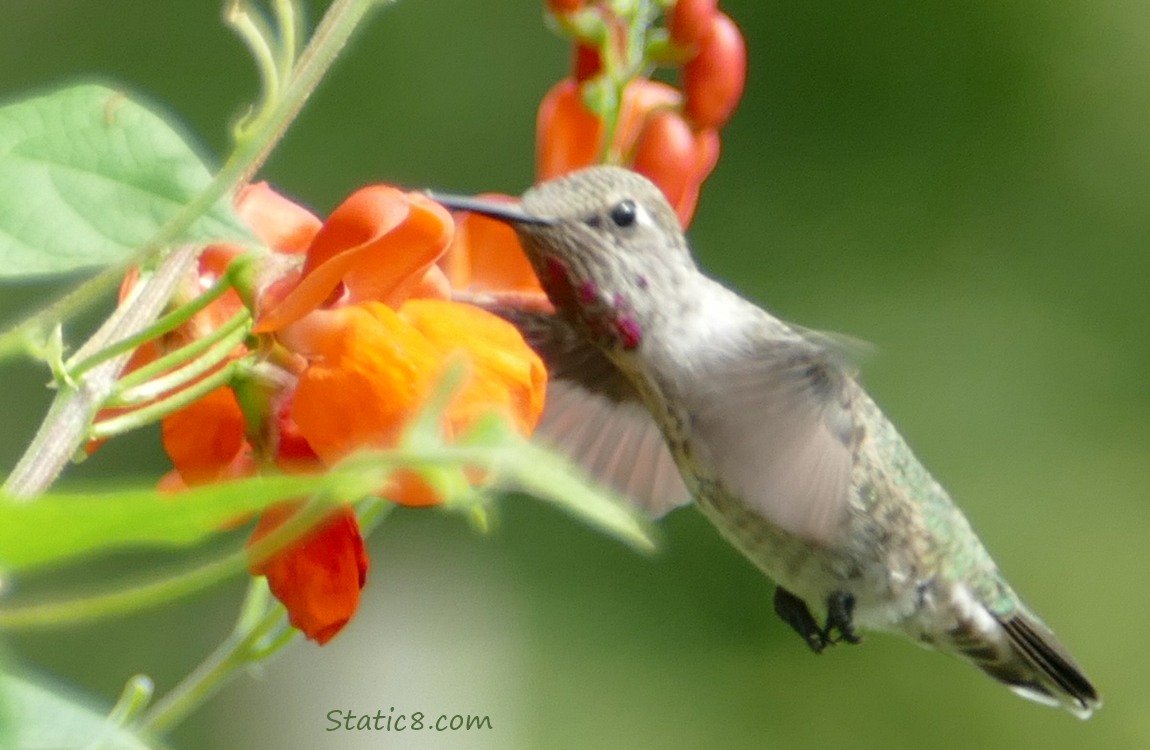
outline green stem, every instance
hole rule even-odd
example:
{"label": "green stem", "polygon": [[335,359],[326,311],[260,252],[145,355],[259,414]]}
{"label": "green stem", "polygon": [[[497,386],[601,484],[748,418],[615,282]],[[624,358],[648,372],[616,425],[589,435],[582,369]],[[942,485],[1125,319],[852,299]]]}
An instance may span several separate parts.
{"label": "green stem", "polygon": [[247,565],[247,553],[241,550],[223,558],[187,571],[120,590],[83,597],[4,609],[0,609],[0,630],[9,631],[74,625],[132,612],[176,600],[207,589],[242,571]]}
{"label": "green stem", "polygon": [[374,7],[392,3],[396,0],[334,0],[297,62],[290,81],[283,91],[283,96],[252,129],[247,138],[240,143],[224,169],[238,172],[243,183],[250,180],[298,113],[358,26]]}
{"label": "green stem", "polygon": [[262,90],[259,104],[253,111],[263,111],[271,103],[278,99],[282,77],[271,43],[274,35],[264,16],[257,10],[253,9],[247,0],[231,0],[226,8],[224,17],[226,21],[247,47],[255,62],[260,78]]}
{"label": "green stem", "polygon": [[90,427],[89,434],[91,439],[104,439],[133,430],[160,420],[174,411],[190,404],[217,388],[231,382],[242,360],[235,360],[191,386],[168,397],[120,415],[97,422]]}
{"label": "green stem", "polygon": [[136,716],[141,715],[153,696],[154,690],[154,683],[147,675],[137,674],[128,680],[117,702],[109,713],[108,720],[109,725],[116,727],[122,727],[135,720]]}
{"label": "green stem", "polygon": [[281,80],[288,80],[296,61],[303,35],[303,17],[302,10],[294,0],[274,0],[273,10],[277,23],[280,44],[277,59],[279,73]]}
{"label": "green stem", "polygon": [[122,354],[130,353],[143,344],[180,326],[232,288],[227,275],[194,299],[158,319],[135,335],[126,337],[102,349],[83,360],[67,366],[68,373],[74,381],[97,365]]}
{"label": "green stem", "polygon": [[[166,360],[176,354],[192,359],[188,363],[162,375],[145,381],[143,374],[138,378],[131,378],[130,382],[120,382],[120,392],[109,400],[108,406],[133,406],[146,403],[167,393],[171,393],[198,379],[228,360],[247,336],[247,320],[241,319],[231,326],[219,329],[209,337],[183,348],[162,359]],[[209,342],[203,347],[202,342]],[[158,361],[152,364],[162,364]]]}
{"label": "green stem", "polygon": [[[250,314],[243,310],[235,315],[221,326],[202,338],[198,339],[127,374],[120,379],[118,384],[122,394],[135,387],[156,382],[157,377],[186,362],[187,366],[176,372],[182,372],[202,364],[201,372],[206,371],[217,365],[229,355],[236,345],[242,342],[248,334],[247,324],[251,321]],[[173,380],[165,387],[155,389],[157,393],[163,393],[192,378]],[[204,353],[213,350],[210,356]]]}
{"label": "green stem", "polygon": [[249,661],[249,655],[256,642],[266,636],[267,632],[281,622],[287,625],[283,607],[277,604],[269,608],[251,631],[234,631],[200,664],[147,712],[140,723],[140,727],[147,731],[162,735],[181,722],[221,688],[240,674]]}

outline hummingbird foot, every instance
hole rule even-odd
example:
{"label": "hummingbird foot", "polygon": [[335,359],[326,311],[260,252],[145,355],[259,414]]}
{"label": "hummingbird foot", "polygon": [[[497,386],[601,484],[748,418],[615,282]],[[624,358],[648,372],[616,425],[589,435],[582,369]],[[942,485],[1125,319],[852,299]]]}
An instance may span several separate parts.
{"label": "hummingbird foot", "polygon": [[801,636],[814,653],[821,654],[827,645],[831,643],[828,637],[828,630],[820,627],[809,610],[804,601],[789,591],[780,586],[776,588],[773,602],[775,611],[779,617]]}
{"label": "hummingbird foot", "polygon": [[[855,603],[854,595],[841,591],[836,591],[827,599],[827,620],[822,632],[823,638],[829,643],[846,642],[852,644],[861,643],[862,639],[855,631],[853,625],[853,611]],[[839,639],[833,639],[832,634],[834,630],[838,631]]]}

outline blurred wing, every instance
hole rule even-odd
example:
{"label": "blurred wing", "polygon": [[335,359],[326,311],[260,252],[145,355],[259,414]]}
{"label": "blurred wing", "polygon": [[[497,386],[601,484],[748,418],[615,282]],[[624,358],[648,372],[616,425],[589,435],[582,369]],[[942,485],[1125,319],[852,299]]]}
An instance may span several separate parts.
{"label": "blurred wing", "polygon": [[552,379],[549,384],[546,405],[535,435],[583,467],[591,476],[617,490],[653,517],[659,517],[674,508],[689,502],[691,498],[659,428],[639,401],[613,402],[570,381]]}
{"label": "blurred wing", "polygon": [[517,326],[530,346],[538,352],[547,365],[549,380],[546,404],[535,434],[538,439],[570,458],[596,479],[625,495],[638,507],[656,517],[690,501],[691,497],[661,432],[629,382],[600,350],[586,342],[560,318],[551,314],[492,306],[491,310]]}
{"label": "blurred wing", "polygon": [[856,447],[862,433],[853,420],[852,401],[857,387],[834,351],[815,341],[793,335],[758,344],[755,352],[709,376],[712,384],[692,413],[692,425],[697,444],[729,492],[783,530],[816,543],[830,544],[847,508]]}

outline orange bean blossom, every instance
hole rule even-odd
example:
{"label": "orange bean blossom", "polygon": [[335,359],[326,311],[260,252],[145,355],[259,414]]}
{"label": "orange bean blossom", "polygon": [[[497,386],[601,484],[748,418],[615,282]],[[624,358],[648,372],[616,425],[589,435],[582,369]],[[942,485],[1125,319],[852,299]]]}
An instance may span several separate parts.
{"label": "orange bean blossom", "polygon": [[[252,299],[255,315],[252,337],[234,353],[238,357],[259,351],[277,376],[261,380],[252,409],[251,387],[223,386],[166,416],[162,425],[162,443],[175,468],[162,484],[172,490],[270,470],[293,472],[319,472],[361,449],[394,447],[441,377],[448,358],[464,356],[469,373],[443,415],[443,433],[449,441],[486,413],[497,412],[524,436],[532,432],[542,410],[546,385],[545,367],[511,324],[477,306],[451,300],[452,285],[543,296],[515,242],[470,242],[473,235],[497,231],[467,219],[458,234],[453,216],[425,196],[379,184],[353,192],[324,222],[263,184],[245,187],[235,202],[239,214],[272,251],[258,263]],[[369,564],[353,510],[340,508],[286,547],[249,565],[253,574],[266,576],[273,594],[286,606],[292,624],[321,645],[336,635],[355,613]],[[195,339],[225,322],[245,304],[240,295],[229,290],[164,339],[141,350],[131,366],[138,367],[175,345]],[[397,472],[380,495],[406,506],[435,505],[446,499],[412,472]],[[183,294],[186,299],[215,282],[243,248],[218,245],[206,248]],[[299,503],[284,503],[263,512],[251,539],[257,540],[289,519]]]}

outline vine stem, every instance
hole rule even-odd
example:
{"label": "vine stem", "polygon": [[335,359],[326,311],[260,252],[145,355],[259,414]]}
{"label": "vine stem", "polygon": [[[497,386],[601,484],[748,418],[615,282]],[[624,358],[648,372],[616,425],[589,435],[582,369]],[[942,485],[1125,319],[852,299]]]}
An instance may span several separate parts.
{"label": "vine stem", "polygon": [[255,655],[268,655],[269,648],[263,644],[269,642],[278,649],[287,643],[295,633],[287,621],[285,609],[267,595],[266,582],[254,579],[250,584],[240,618],[232,632],[224,641],[166,695],[152,706],[142,718],[141,725],[144,730],[163,736],[221,688],[237,676]]}
{"label": "vine stem", "polygon": [[[73,387],[63,382],[43,423],[5,483],[3,490],[12,497],[30,499],[50,486],[81,447],[88,433],[88,428],[102,404],[114,392],[117,376],[132,354],[126,352],[93,367]],[[175,290],[179,282],[191,268],[196,256],[196,247],[188,245],[180,247],[165,258],[155,273],[141,285],[141,291],[126,304],[118,307],[82,348],[80,352],[90,352],[136,334],[157,317]]]}
{"label": "vine stem", "polygon": [[[146,243],[134,261],[143,261],[170,246],[204,213],[249,180],[257,172],[370,9],[395,0],[334,0],[299,60],[291,81],[278,101],[243,140],[238,142],[234,152],[206,188]],[[31,499],[51,485],[84,444],[93,418],[114,387],[116,378],[129,358],[127,354],[110,359],[86,373],[74,387],[63,383],[37,433],[4,484],[3,491],[14,497]],[[189,270],[197,252],[195,247],[184,246],[169,254],[142,287],[135,301],[121,306],[80,349],[81,354],[95,352],[142,331],[156,319],[175,290],[178,280]],[[107,289],[118,274],[106,271],[68,297],[21,324],[7,336],[41,329],[53,320],[48,316],[62,309],[72,309]]]}

